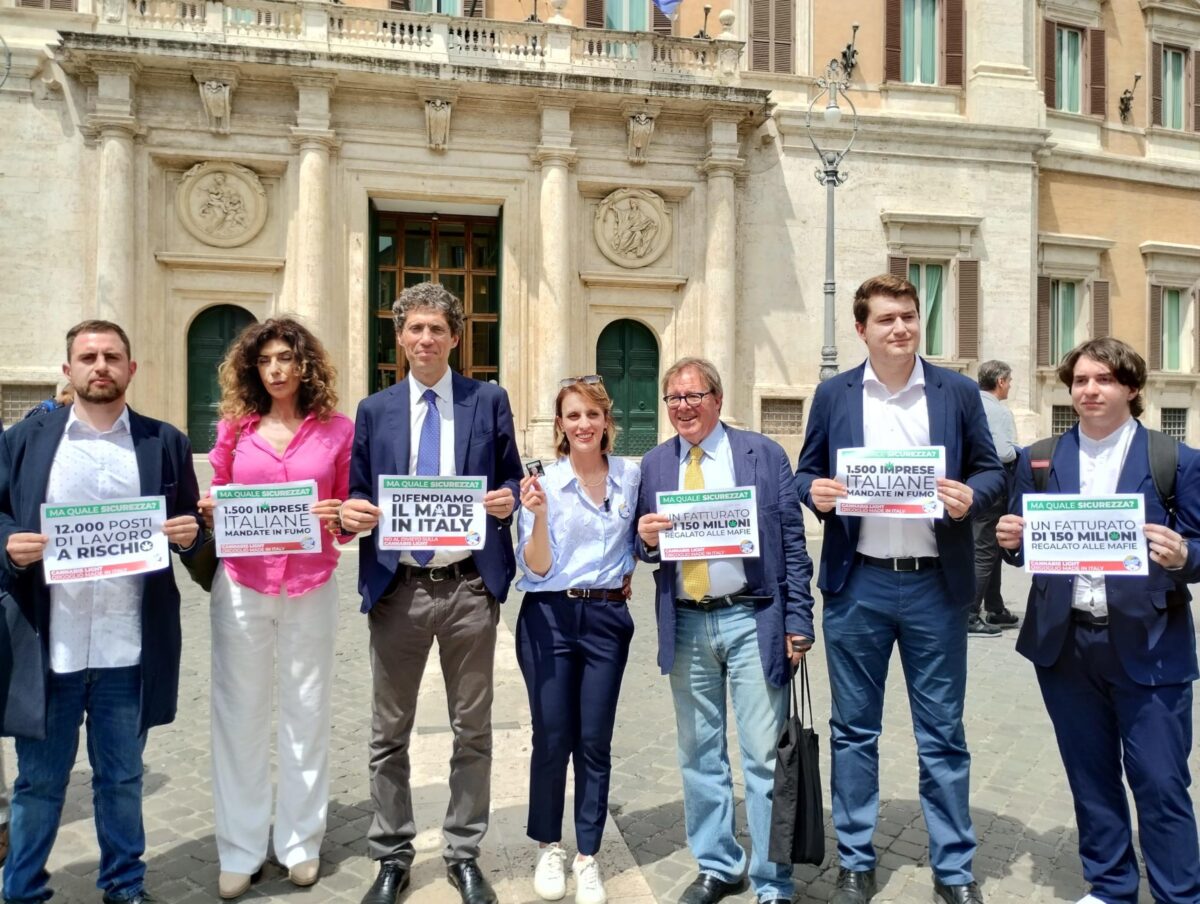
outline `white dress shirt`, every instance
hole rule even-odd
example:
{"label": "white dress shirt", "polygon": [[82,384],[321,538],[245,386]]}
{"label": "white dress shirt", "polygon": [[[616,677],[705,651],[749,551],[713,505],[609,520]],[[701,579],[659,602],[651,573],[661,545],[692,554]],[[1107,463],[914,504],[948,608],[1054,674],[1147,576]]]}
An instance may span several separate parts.
{"label": "white dress shirt", "polygon": [[[700,464],[705,490],[731,489],[737,486],[731,445],[725,427],[719,421],[715,428],[699,445],[704,453]],[[741,558],[717,558],[708,560],[708,570],[710,585],[709,596],[716,597],[734,594],[746,588],[745,569]],[[682,491],[685,486],[685,475],[693,445],[680,437],[680,457],[678,477],[678,487]],[[682,568],[676,568],[676,598],[689,598],[683,587]],[[765,501],[759,500],[760,506]]]}
{"label": "white dress shirt", "polygon": [[[428,412],[428,405],[423,398],[426,389],[432,389],[437,396],[436,404],[440,418],[440,459],[439,476],[456,476],[453,408],[452,371],[448,367],[442,378],[433,386],[425,386],[410,372],[408,376],[410,397],[410,453],[408,465],[408,475],[416,475],[420,444],[421,430]],[[438,567],[465,560],[471,555],[470,551],[459,550],[449,551],[440,549],[435,551],[427,567]],[[418,566],[410,551],[402,551],[399,559],[405,565]]]}
{"label": "white dress shirt", "polygon": [[[56,673],[68,673],[90,668],[112,668],[139,665],[141,650],[141,596],[143,580],[141,575],[50,585],[50,669]],[[127,407],[108,431],[97,431],[78,418],[73,407],[51,467],[46,502],[55,505],[92,503],[141,496],[140,479]]]}
{"label": "white dress shirt", "polygon": [[[911,374],[904,387],[892,394],[880,380],[867,359],[863,381],[863,435],[865,448],[901,448],[930,446],[930,436],[928,410],[925,394],[925,380],[921,359],[917,357]],[[864,555],[880,558],[934,557],[938,554],[932,519],[893,518],[867,515],[862,517],[857,551]]]}
{"label": "white dress shirt", "polygon": [[[1079,457],[1080,493],[1089,496],[1101,496],[1115,493],[1121,472],[1136,430],[1137,423],[1131,416],[1122,425],[1101,440],[1091,439],[1079,431]],[[1088,612],[1097,617],[1107,617],[1106,583],[1104,575],[1078,575],[1075,580],[1072,607]]]}

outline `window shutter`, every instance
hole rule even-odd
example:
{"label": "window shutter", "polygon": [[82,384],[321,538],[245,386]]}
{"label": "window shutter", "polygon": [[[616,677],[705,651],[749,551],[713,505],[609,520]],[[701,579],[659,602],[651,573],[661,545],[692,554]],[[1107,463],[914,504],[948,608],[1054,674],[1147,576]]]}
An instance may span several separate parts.
{"label": "window shutter", "polygon": [[900,81],[902,76],[902,0],[885,0],[885,46],[884,81]]}
{"label": "window shutter", "polygon": [[1044,21],[1043,50],[1043,83],[1045,102],[1046,106],[1051,109],[1056,109],[1056,43],[1057,27],[1054,21],[1048,19]]}
{"label": "window shutter", "polygon": [[1200,52],[1193,51],[1190,55],[1190,59],[1192,68],[1193,84],[1193,116],[1192,125],[1193,131],[1200,132]]}
{"label": "window shutter", "polygon": [[750,68],[755,71],[770,71],[771,67],[770,53],[771,49],[770,18],[772,0],[751,0],[751,13]]}
{"label": "window shutter", "polygon": [[957,359],[978,359],[979,307],[979,261],[975,259],[959,259],[958,264],[958,290]]}
{"label": "window shutter", "polygon": [[1051,279],[1046,276],[1038,276],[1037,281],[1036,314],[1036,365],[1041,366],[1050,366],[1050,335]]}
{"label": "window shutter", "polygon": [[1089,111],[1092,116],[1106,117],[1106,53],[1105,30],[1093,28],[1087,30],[1088,51],[1090,62],[1089,70],[1090,86]]}
{"label": "window shutter", "polygon": [[485,0],[463,0],[463,15],[467,17],[481,18],[485,18]]}
{"label": "window shutter", "polygon": [[793,0],[774,0],[774,19],[771,36],[773,47],[772,71],[780,73],[793,73],[792,55],[793,35],[794,28],[793,19]]}
{"label": "window shutter", "polygon": [[76,0],[49,0],[49,7],[51,10],[62,11],[74,11],[76,8]]}
{"label": "window shutter", "polygon": [[1162,322],[1163,288],[1157,285],[1151,285],[1150,290],[1148,351],[1149,349],[1148,366],[1150,370],[1162,370]]}
{"label": "window shutter", "polygon": [[906,256],[888,256],[888,273],[893,276],[907,280],[909,268],[909,258]]}
{"label": "window shutter", "polygon": [[1100,338],[1107,337],[1111,334],[1110,315],[1110,283],[1106,280],[1094,280],[1092,284],[1092,338]]}
{"label": "window shutter", "polygon": [[389,0],[389,11],[410,11],[410,4],[409,0]]}
{"label": "window shutter", "polygon": [[944,0],[945,28],[944,83],[948,86],[963,87],[965,79],[964,64],[965,29],[963,0]]}
{"label": "window shutter", "polygon": [[1151,56],[1151,125],[1163,125],[1162,70],[1163,45],[1159,43],[1152,43]]}
{"label": "window shutter", "polygon": [[657,4],[652,2],[653,26],[653,31],[657,34],[669,36],[673,34],[673,24],[669,17],[661,10]]}
{"label": "window shutter", "polygon": [[593,28],[605,28],[605,9],[604,0],[586,0],[585,16],[586,22],[586,27]]}

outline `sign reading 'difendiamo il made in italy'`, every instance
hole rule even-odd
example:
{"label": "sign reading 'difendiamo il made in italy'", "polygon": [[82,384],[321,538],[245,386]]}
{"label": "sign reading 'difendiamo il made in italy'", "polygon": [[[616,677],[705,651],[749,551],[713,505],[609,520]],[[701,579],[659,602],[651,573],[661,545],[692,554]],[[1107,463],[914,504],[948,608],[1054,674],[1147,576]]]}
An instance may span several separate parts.
{"label": "sign reading 'difendiamo il made in italy'", "polygon": [[394,476],[380,475],[378,487],[378,504],[382,511],[377,531],[379,548],[383,550],[483,549],[486,539],[486,512],[483,506],[483,498],[486,491],[486,479],[482,477],[423,476]]}
{"label": "sign reading 'difendiamo il made in italy'", "polygon": [[945,448],[941,446],[896,449],[846,448],[838,450],[836,470],[837,479],[847,487],[848,495],[837,500],[836,511],[839,515],[868,515],[901,518],[940,518],[945,508],[937,495],[937,480],[945,476]]}
{"label": "sign reading 'difendiamo il made in italy'", "polygon": [[1145,524],[1144,497],[1140,494],[1116,494],[1100,497],[1092,497],[1076,494],[1031,494],[1023,496],[1023,545],[1026,571],[1033,573],[1125,575],[1148,575],[1148,549],[1143,529]]}
{"label": "sign reading 'difendiamo il made in italy'", "polygon": [[759,558],[756,493],[754,486],[724,490],[671,492],[656,493],[657,513],[670,516],[672,528],[659,534],[662,560],[684,560],[739,557]]}
{"label": "sign reading 'difendiamo il made in italy'", "polygon": [[46,584],[59,584],[121,576],[129,576],[163,569],[170,564],[168,541],[163,531],[166,515],[165,496],[153,496],[112,500],[102,503],[72,505],[42,504],[41,509],[41,532],[50,538],[43,555]]}
{"label": "sign reading 'difendiamo il made in italy'", "polygon": [[214,532],[217,556],[223,558],[261,555],[310,554],[321,552],[320,519],[310,511],[318,499],[316,482],[312,479],[285,483],[213,487],[212,492],[216,505],[214,511]]}

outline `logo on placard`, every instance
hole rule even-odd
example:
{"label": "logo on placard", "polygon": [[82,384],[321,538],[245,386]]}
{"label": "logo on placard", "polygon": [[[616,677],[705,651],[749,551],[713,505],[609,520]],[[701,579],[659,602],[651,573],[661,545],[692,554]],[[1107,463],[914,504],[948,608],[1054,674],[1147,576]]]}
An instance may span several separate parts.
{"label": "logo on placard", "polygon": [[479,546],[481,538],[479,532],[471,532],[467,534],[466,540],[468,546],[472,547]]}
{"label": "logo on placard", "polygon": [[745,540],[740,545],[740,551],[744,554],[748,555],[753,553],[755,548],[754,543],[749,540]]}
{"label": "logo on placard", "polygon": [[1124,568],[1128,571],[1135,571],[1139,570],[1141,566],[1141,562],[1139,557],[1135,555],[1128,555],[1123,561]]}

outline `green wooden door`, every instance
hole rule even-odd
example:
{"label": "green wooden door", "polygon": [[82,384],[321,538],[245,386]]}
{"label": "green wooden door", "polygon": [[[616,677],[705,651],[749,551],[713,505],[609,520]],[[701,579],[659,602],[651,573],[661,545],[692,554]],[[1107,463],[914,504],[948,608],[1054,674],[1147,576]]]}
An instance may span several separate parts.
{"label": "green wooden door", "polygon": [[632,320],[618,320],[608,325],[598,338],[596,354],[597,368],[613,401],[613,414],[619,429],[615,450],[618,455],[642,456],[658,443],[657,434],[659,358],[657,342],[653,333],[645,326]]}
{"label": "green wooden door", "polygon": [[256,320],[247,310],[231,305],[220,305],[205,310],[194,320],[188,332],[187,349],[188,398],[187,407],[187,432],[195,453],[207,453],[215,442],[218,405],[220,398],[217,370],[232,340],[248,325]]}

